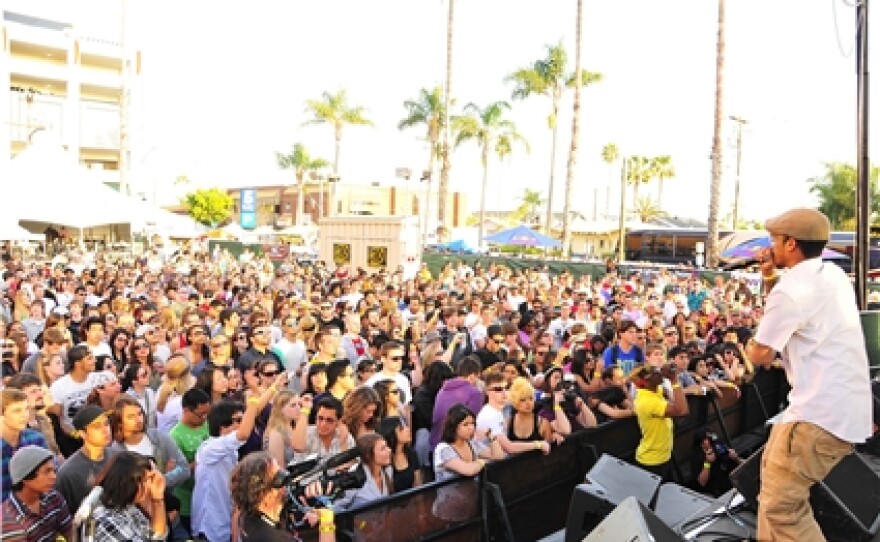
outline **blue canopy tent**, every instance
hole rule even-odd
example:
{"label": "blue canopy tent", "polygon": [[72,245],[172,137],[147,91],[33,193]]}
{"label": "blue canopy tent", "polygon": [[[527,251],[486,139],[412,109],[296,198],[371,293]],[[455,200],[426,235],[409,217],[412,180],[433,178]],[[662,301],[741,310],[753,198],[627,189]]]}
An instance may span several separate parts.
{"label": "blue canopy tent", "polygon": [[561,248],[561,242],[533,230],[524,225],[521,225],[510,229],[505,230],[483,238],[487,242],[494,244],[547,248]]}
{"label": "blue canopy tent", "polygon": [[447,251],[458,253],[464,253],[471,254],[475,253],[475,249],[469,245],[466,241],[461,239],[435,245],[434,248],[438,250]]}

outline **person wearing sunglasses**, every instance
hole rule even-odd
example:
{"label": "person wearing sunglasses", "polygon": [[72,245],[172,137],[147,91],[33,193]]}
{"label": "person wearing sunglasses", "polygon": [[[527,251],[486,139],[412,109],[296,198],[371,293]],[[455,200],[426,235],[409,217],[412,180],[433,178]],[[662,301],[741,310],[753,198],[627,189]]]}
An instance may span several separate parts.
{"label": "person wearing sunglasses", "polygon": [[267,325],[251,327],[248,336],[250,346],[238,359],[236,365],[243,372],[248,368],[254,366],[257,361],[269,357],[273,358],[279,368],[282,366],[280,358],[277,353],[270,348],[271,344],[271,328]]}
{"label": "person wearing sunglasses", "polygon": [[412,393],[409,380],[401,371],[405,353],[403,345],[395,341],[388,341],[381,346],[380,351],[382,366],[382,370],[375,374],[366,381],[366,385],[373,386],[377,382],[384,380],[393,380],[402,393],[402,405],[408,413],[412,397]]}
{"label": "person wearing sunglasses", "polygon": [[545,439],[536,439],[532,441],[511,441],[507,436],[509,417],[504,413],[509,404],[507,392],[508,388],[505,375],[497,371],[492,371],[487,374],[484,379],[486,385],[485,389],[487,402],[480,410],[476,418],[476,426],[478,430],[490,432],[496,436],[501,447],[506,454],[515,454],[538,450],[545,454],[550,454],[551,446]]}
{"label": "person wearing sunglasses", "polygon": [[212,407],[207,417],[209,437],[199,448],[196,455],[195,483],[192,500],[192,532],[193,536],[202,535],[209,540],[227,540],[231,539],[233,510],[229,487],[231,473],[238,462],[239,450],[249,439],[253,433],[257,417],[274,397],[278,390],[286,387],[287,381],[286,373],[281,373],[262,393],[248,399],[245,406],[240,403],[224,400]]}

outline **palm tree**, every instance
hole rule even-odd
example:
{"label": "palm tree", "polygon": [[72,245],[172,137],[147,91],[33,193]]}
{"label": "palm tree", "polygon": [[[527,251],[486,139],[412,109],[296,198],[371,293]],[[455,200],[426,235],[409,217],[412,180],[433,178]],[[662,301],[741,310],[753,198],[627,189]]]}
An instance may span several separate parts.
{"label": "palm tree", "polygon": [[510,109],[510,105],[504,101],[498,101],[481,108],[473,103],[467,104],[464,109],[465,115],[453,118],[456,134],[456,147],[464,142],[472,140],[476,142],[480,148],[483,175],[480,199],[479,238],[481,244],[484,236],[485,198],[488,182],[489,160],[492,150],[501,160],[512,152],[514,143],[519,142],[523,144],[528,152],[528,144],[523,137],[517,130],[513,122],[504,118],[505,112]]}
{"label": "palm tree", "polygon": [[[584,73],[581,66],[582,32],[583,0],[577,0],[575,54],[574,91],[572,129],[564,195],[562,238],[562,249],[564,256],[570,252],[571,236],[572,204],[574,177],[577,160],[580,128],[581,88],[583,84]],[[595,213],[595,197],[594,199],[594,215]]]}
{"label": "palm tree", "polygon": [[551,225],[553,197],[555,182],[556,152],[558,132],[557,121],[562,95],[566,87],[572,87],[579,82],[585,86],[601,80],[600,74],[583,71],[579,74],[566,74],[567,57],[563,45],[559,44],[546,46],[547,52],[546,57],[536,61],[531,65],[514,71],[505,80],[514,84],[512,95],[513,100],[522,100],[534,95],[544,95],[551,99],[551,110],[548,116],[548,126],[552,133],[550,172],[548,184],[547,211],[545,219],[545,233],[549,234]]}
{"label": "palm tree", "polygon": [[[334,94],[324,91],[320,100],[306,100],[306,113],[312,116],[302,125],[330,124],[334,129],[335,149],[333,167],[333,173],[337,178],[339,174],[339,164],[342,132],[344,125],[363,125],[372,126],[373,122],[365,116],[365,109],[360,106],[353,106],[348,104],[347,92],[341,88],[338,92]],[[333,212],[334,203],[331,203],[331,215]]]}
{"label": "palm tree", "polygon": [[711,157],[711,178],[706,254],[707,266],[711,268],[717,267],[719,260],[719,211],[721,195],[722,169],[723,159],[721,137],[723,112],[724,68],[725,44],[725,0],[718,0],[718,17],[716,55],[716,72],[714,122]]}
{"label": "palm tree", "polygon": [[663,207],[662,201],[663,191],[663,184],[664,180],[673,178],[676,174],[672,159],[670,155],[660,155],[651,159],[652,165],[653,175],[658,181],[657,205],[662,209]]}
{"label": "palm tree", "polygon": [[313,158],[303,144],[299,143],[295,143],[290,154],[284,154],[276,152],[276,158],[278,165],[281,169],[293,169],[297,183],[298,189],[296,216],[295,224],[302,225],[304,194],[304,185],[306,174],[320,170],[329,166],[329,162],[322,158]]}
{"label": "palm tree", "polygon": [[665,212],[660,207],[657,201],[654,200],[649,197],[642,197],[635,204],[634,211],[641,221],[642,222],[648,222],[653,219],[665,216]]}
{"label": "palm tree", "polygon": [[606,204],[605,213],[606,219],[610,214],[610,207],[611,191],[615,176],[613,166],[620,158],[620,153],[617,145],[613,143],[609,143],[602,148],[601,155],[604,162],[609,165],[608,174],[608,183],[606,193]]}
{"label": "palm tree", "polygon": [[634,205],[640,200],[638,195],[640,185],[648,183],[651,179],[653,175],[651,167],[651,160],[644,156],[634,155],[626,158],[626,181],[632,184],[633,196],[633,203]]}
{"label": "palm tree", "polygon": [[426,131],[425,138],[429,145],[429,154],[427,168],[423,176],[426,180],[428,197],[425,203],[425,217],[426,227],[430,216],[430,197],[435,160],[442,157],[441,136],[445,115],[445,101],[442,89],[439,85],[430,90],[424,88],[420,89],[418,98],[414,100],[407,100],[403,103],[407,114],[398,124],[398,129],[402,130],[424,125]]}
{"label": "palm tree", "polygon": [[441,167],[438,191],[438,225],[445,225],[446,215],[446,208],[449,186],[449,175],[451,167],[450,158],[451,134],[450,118],[452,79],[454,12],[455,0],[448,0],[447,31],[447,42],[446,71],[444,101],[443,142],[441,152]]}
{"label": "palm tree", "polygon": [[540,191],[533,190],[526,188],[523,195],[521,198],[522,204],[527,208],[529,215],[529,222],[534,222],[538,217],[538,213],[537,209],[545,202],[541,195]]}
{"label": "palm tree", "polygon": [[[819,200],[818,209],[828,216],[833,229],[854,229],[856,209],[853,195],[856,191],[857,181],[856,168],[852,165],[840,162],[825,163],[826,172],[822,175],[807,180],[810,185],[809,191],[816,194]],[[876,166],[871,168],[870,173],[869,194],[871,205],[869,212],[876,216],[880,215],[880,169]]]}

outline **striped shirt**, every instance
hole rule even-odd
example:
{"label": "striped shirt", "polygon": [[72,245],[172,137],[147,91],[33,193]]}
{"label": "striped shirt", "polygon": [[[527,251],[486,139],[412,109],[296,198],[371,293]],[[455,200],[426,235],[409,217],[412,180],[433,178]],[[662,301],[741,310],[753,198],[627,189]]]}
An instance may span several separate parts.
{"label": "striped shirt", "polygon": [[72,522],[72,518],[64,500],[55,489],[49,491],[41,497],[39,511],[32,511],[13,493],[5,500],[0,508],[0,516],[2,516],[2,532],[0,539],[4,542],[54,542],[58,535],[67,535]]}
{"label": "striped shirt", "polygon": [[17,445],[13,446],[4,439],[0,439],[0,444],[2,444],[2,450],[0,450],[0,500],[4,500],[10,495],[12,484],[11,475],[9,469],[9,464],[13,455],[19,448],[29,445],[36,445],[49,450],[48,444],[43,434],[35,430],[26,428],[20,433]]}

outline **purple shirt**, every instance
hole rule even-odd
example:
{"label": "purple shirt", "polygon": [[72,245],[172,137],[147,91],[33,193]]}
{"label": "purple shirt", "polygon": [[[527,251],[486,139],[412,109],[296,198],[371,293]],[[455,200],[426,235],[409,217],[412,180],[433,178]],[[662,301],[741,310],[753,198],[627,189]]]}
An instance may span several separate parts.
{"label": "purple shirt", "polygon": [[430,442],[431,449],[435,448],[441,439],[445,418],[450,408],[457,403],[463,404],[476,414],[482,408],[484,401],[483,393],[466,379],[462,377],[456,377],[445,382],[436,397],[432,419]]}

